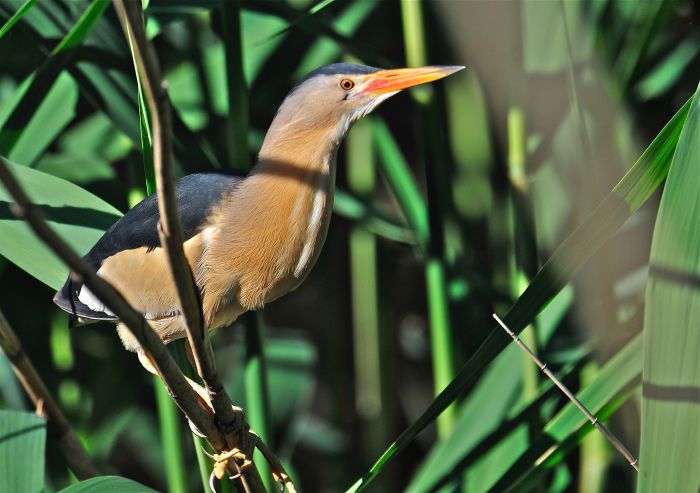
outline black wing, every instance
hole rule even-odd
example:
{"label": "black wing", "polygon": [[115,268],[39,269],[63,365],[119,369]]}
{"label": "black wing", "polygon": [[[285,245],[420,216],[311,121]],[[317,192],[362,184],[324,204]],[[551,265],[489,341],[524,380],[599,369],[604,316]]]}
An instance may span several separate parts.
{"label": "black wing", "polygon": [[[157,227],[160,217],[156,195],[152,194],[130,210],[108,230],[83,258],[97,270],[106,259],[121,251],[145,247],[151,250],[160,246]],[[226,192],[236,187],[243,180],[243,175],[236,173],[213,172],[187,175],[176,182],[176,193],[185,241],[196,235],[205,225],[214,206],[220,202]],[[55,294],[54,301],[59,307],[71,314],[71,326],[80,318],[99,320],[116,320],[114,315],[92,310],[77,298],[83,285],[69,278],[60,291]]]}

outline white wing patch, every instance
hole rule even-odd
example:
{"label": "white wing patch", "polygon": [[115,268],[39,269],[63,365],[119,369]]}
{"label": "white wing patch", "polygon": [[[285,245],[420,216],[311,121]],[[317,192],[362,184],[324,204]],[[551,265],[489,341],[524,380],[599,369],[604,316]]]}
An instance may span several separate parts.
{"label": "white wing patch", "polygon": [[79,301],[86,305],[92,310],[97,312],[101,312],[109,315],[114,317],[114,313],[110,310],[91,292],[87,286],[83,285],[79,293],[78,297]]}

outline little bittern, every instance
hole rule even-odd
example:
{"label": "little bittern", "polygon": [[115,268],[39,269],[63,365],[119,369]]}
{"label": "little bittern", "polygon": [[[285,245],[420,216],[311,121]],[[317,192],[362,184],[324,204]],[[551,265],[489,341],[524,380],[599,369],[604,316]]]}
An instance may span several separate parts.
{"label": "little bittern", "polygon": [[[194,174],[180,179],[175,186],[184,233],[184,250],[201,294],[205,323],[209,330],[230,324],[242,313],[256,309],[296,288],[305,278],[317,259],[326,236],[332,207],[337,149],[351,125],[385,100],[403,89],[442,78],[464,68],[460,66],[438,66],[388,70],[343,63],[325,66],[311,73],[292,89],[280,107],[264,139],[257,164],[247,177],[215,173]],[[85,260],[97,270],[98,274],[115,286],[132,306],[141,312],[156,332],[166,343],[186,336],[175,290],[157,232],[159,214],[156,196],[152,195],[132,209],[113,225],[86,255]],[[69,279],[53,299],[57,305],[71,314],[72,324],[98,320],[119,320],[86,286]],[[139,344],[125,327],[118,325],[118,331],[126,349],[139,352]]]}

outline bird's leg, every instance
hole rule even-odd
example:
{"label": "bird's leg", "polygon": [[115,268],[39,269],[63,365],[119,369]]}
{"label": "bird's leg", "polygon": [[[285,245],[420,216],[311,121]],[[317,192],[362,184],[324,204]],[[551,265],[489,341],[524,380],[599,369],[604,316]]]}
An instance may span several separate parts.
{"label": "bird's leg", "polygon": [[[205,453],[215,462],[212,476],[221,479],[226,475],[226,471],[231,469],[230,460],[234,460],[238,467],[238,474],[245,472],[252,464],[252,458],[254,450],[258,442],[258,437],[249,427],[245,421],[243,409],[232,405],[236,420],[231,424],[232,434],[237,434],[237,440],[226,439],[230,443],[236,443],[239,447],[232,447],[228,450],[213,454]],[[200,404],[211,414],[216,417],[208,390],[197,382],[185,376],[187,381],[199,398]],[[151,357],[143,351],[138,352],[139,361],[146,370],[155,375],[162,377],[157,371]],[[192,433],[202,438],[206,438],[188,418],[188,423]],[[188,357],[192,358],[189,345],[187,345]]]}

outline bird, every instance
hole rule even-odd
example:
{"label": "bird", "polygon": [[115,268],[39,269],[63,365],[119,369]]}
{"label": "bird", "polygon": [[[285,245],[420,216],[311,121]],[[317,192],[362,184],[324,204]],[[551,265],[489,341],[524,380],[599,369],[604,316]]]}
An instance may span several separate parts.
{"label": "bird", "polygon": [[[255,310],[293,290],[304,281],[320,254],[328,230],[334,194],[337,150],[352,124],[375,109],[380,103],[407,88],[441,79],[464,68],[460,66],[428,66],[416,68],[385,69],[350,63],[334,63],[314,70],[293,87],[280,106],[266,134],[255,165],[247,175],[217,172],[191,174],[176,181],[176,194],[183,230],[185,255],[192,270],[201,299],[205,325],[209,331],[232,324],[243,312]],[[186,336],[185,323],[157,229],[160,218],[157,197],[153,194],[136,205],[109,228],[84,257],[103,279],[111,283],[137,311],[141,313],[165,344]],[[54,302],[70,315],[70,326],[105,320],[114,322],[124,347],[143,356],[143,352],[135,338],[107,306],[84,285],[70,277],[54,297]]]}

